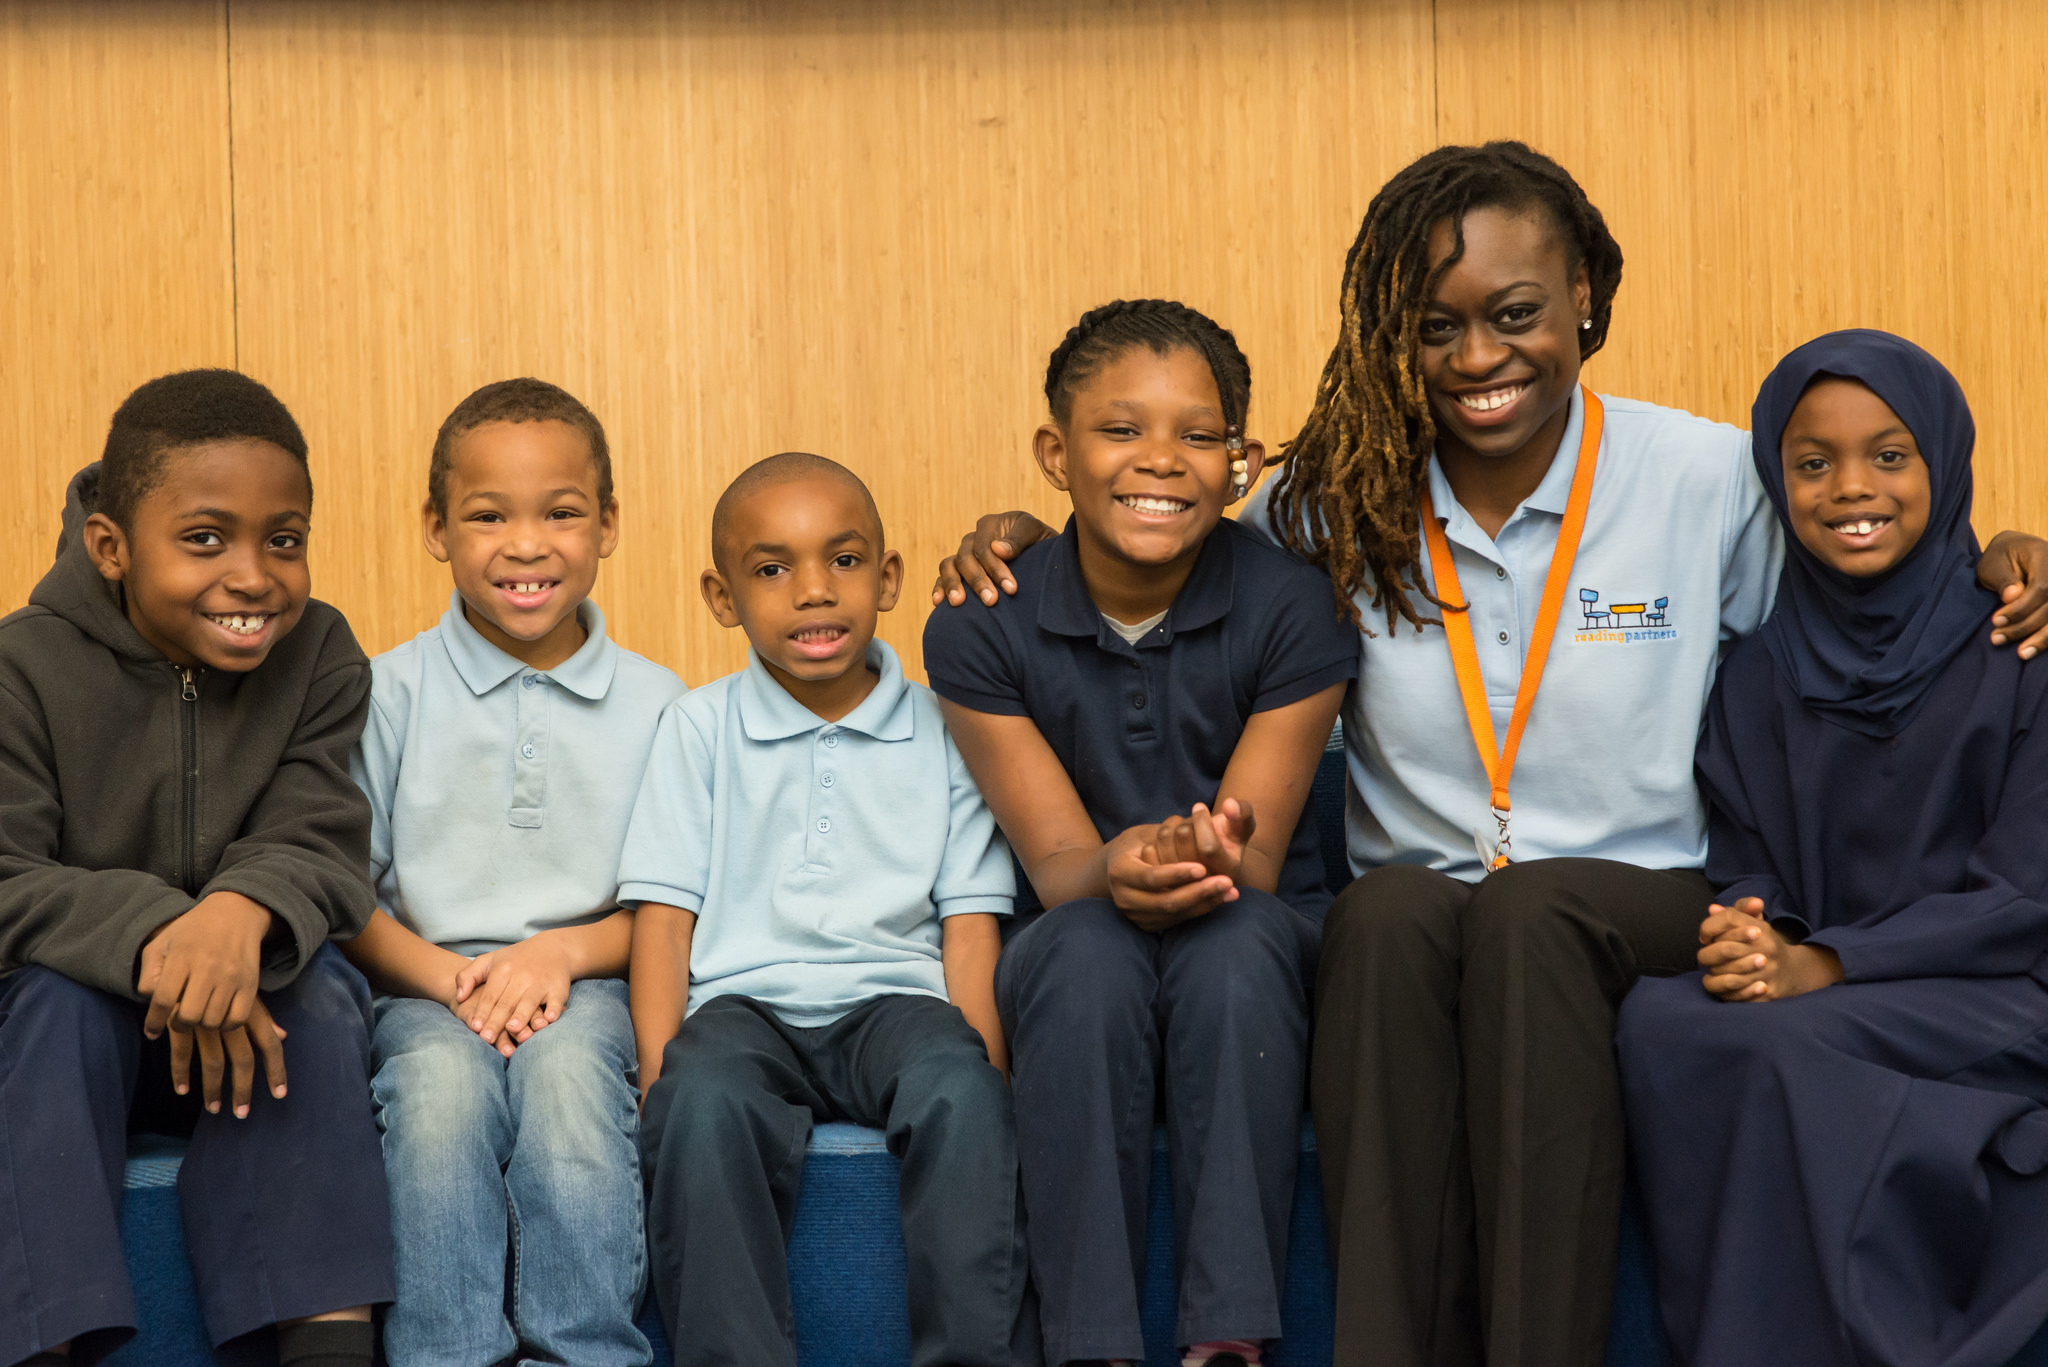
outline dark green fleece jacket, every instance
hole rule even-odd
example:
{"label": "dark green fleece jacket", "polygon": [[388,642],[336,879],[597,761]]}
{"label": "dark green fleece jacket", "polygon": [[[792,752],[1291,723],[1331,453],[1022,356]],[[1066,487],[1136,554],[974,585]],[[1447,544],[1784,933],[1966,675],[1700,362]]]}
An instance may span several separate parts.
{"label": "dark green fleece jacket", "polygon": [[315,600],[257,669],[242,674],[176,667],[140,637],[85,552],[81,531],[97,490],[96,464],[71,481],[56,564],[31,593],[29,606],[0,619],[0,974],[39,964],[96,988],[134,998],[138,953],[150,934],[213,891],[238,891],[270,909],[276,918],[263,947],[262,986],[270,990],[290,982],[329,935],[354,936],[374,907],[367,876],[371,809],[348,773],[349,757],[365,721],[371,682],[370,665],[338,610]]}

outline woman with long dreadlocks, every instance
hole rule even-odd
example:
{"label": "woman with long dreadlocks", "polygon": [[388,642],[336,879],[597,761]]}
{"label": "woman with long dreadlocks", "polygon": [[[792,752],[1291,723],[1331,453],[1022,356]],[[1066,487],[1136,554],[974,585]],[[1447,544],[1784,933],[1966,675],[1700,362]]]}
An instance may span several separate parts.
{"label": "woman with long dreadlocks", "polygon": [[[1757,629],[1771,606],[1784,549],[1740,430],[1582,387],[1579,366],[1606,341],[1623,258],[1601,215],[1564,168],[1515,142],[1437,149],[1399,172],[1374,198],[1345,265],[1341,333],[1281,477],[1255,496],[1243,517],[1329,573],[1339,609],[1360,627],[1361,675],[1343,716],[1349,776],[1347,844],[1355,879],[1324,921],[1311,1080],[1337,1283],[1339,1363],[1592,1367],[1602,1359],[1626,1155],[1612,1035],[1617,1007],[1637,977],[1691,971],[1712,890],[1703,874],[1705,825],[1691,761],[1722,645]],[[2048,639],[2048,586],[2048,542],[2001,537],[1979,565],[1986,586],[2006,597],[1990,628],[2031,657]],[[943,568],[934,602],[1010,588],[1003,562],[1045,533],[1023,514],[987,517]]]}

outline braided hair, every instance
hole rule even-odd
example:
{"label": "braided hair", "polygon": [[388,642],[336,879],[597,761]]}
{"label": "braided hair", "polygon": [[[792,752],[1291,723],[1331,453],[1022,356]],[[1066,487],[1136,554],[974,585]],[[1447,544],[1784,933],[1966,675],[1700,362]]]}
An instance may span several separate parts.
{"label": "braided hair", "polygon": [[[1623,255],[1596,208],[1564,167],[1517,141],[1496,141],[1479,146],[1445,146],[1430,152],[1397,173],[1373,198],[1346,261],[1340,297],[1341,333],[1322,373],[1312,409],[1299,434],[1284,447],[1287,460],[1273,492],[1272,521],[1284,543],[1328,572],[1342,613],[1365,629],[1353,597],[1372,582],[1371,605],[1384,610],[1390,631],[1402,617],[1419,629],[1424,623],[1406,591],[1411,585],[1426,596],[1418,574],[1420,503],[1436,432],[1420,362],[1419,330],[1424,310],[1445,273],[1463,257],[1463,218],[1476,208],[1540,209],[1551,217],[1566,250],[1568,272],[1587,270],[1591,296],[1590,326],[1578,333],[1581,359],[1594,355],[1606,341]],[[1452,249],[1433,269],[1428,265],[1431,229],[1445,221],[1452,227]]]}
{"label": "braided hair", "polygon": [[1174,300],[1119,300],[1085,312],[1051,355],[1045,378],[1045,392],[1054,420],[1064,428],[1071,415],[1074,393],[1101,369],[1140,344],[1162,357],[1183,346],[1205,359],[1219,393],[1225,425],[1242,430],[1250,394],[1250,366],[1232,333],[1198,311]]}

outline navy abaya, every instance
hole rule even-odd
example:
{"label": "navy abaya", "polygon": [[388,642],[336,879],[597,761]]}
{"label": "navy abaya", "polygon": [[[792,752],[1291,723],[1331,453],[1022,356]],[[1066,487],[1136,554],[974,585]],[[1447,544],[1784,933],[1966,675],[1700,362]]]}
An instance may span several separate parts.
{"label": "navy abaya", "polygon": [[1710,822],[1708,873],[1727,904],[1754,895],[1786,938],[1831,947],[1843,962],[1844,982],[1780,1002],[1724,1004],[1705,993],[1699,973],[1639,983],[1622,1009],[1618,1041],[1631,1139],[1649,1210],[1666,1329],[1681,1364],[1999,1367],[2048,1319],[2048,811],[2048,659],[2029,666],[1983,638],[1992,600],[1968,579],[1970,418],[1952,378],[1926,353],[1884,333],[1834,333],[1787,356],[1760,393],[1753,425],[1759,471],[1784,517],[1778,440],[1801,393],[1821,374],[1861,379],[1902,417],[1928,462],[1934,504],[1920,544],[1888,574],[1853,582],[1810,555],[1787,528],[1788,564],[1771,624],[1726,659],[1710,703],[1697,764]]}

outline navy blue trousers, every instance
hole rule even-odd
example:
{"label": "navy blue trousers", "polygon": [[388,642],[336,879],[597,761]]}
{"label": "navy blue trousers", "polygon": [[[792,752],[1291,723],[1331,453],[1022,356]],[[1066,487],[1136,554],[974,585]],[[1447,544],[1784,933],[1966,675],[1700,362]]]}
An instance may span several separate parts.
{"label": "navy blue trousers", "polygon": [[185,1238],[205,1322],[216,1345],[277,1321],[393,1299],[392,1254],[385,1182],[369,1091],[370,1036],[367,986],[331,944],[323,946],[293,984],[262,998],[286,1033],[287,1098],[273,1099],[259,1079],[246,1121],[202,1110],[197,1082],[182,1099],[170,1090],[167,1039],[143,1039],[144,1007],[35,966],[0,979],[0,1364],[11,1364],[72,1339],[74,1362],[91,1363],[132,1337],[136,1318],[118,1230],[127,1136],[137,1129],[191,1135],[178,1183]]}
{"label": "navy blue trousers", "polygon": [[648,1091],[641,1124],[643,1170],[648,1186],[650,1279],[679,1367],[797,1367],[786,1253],[813,1121],[838,1119],[883,1129],[890,1152],[901,1160],[899,1205],[906,1253],[912,1367],[1008,1367],[1036,1362],[1035,1336],[1026,1316],[1027,1274],[1009,1091],[978,1034],[950,1003],[930,996],[902,994],[873,999],[836,1021],[816,1028],[791,1027],[760,1002],[736,995],[717,996],[692,1013],[663,1051],[662,1075]]}
{"label": "navy blue trousers", "polygon": [[1617,1042],[1631,1137],[1647,1204],[1665,1327],[1679,1364],[1797,1363],[1804,1367],[1998,1367],[2013,1357],[2048,1316],[2048,988],[2034,977],[1934,978],[1837,985],[1779,1002],[1726,1004],[1708,996],[1695,974],[1637,984],[1622,1008]]}
{"label": "navy blue trousers", "polygon": [[1041,1302],[1047,1362],[1145,1357],[1140,1315],[1154,1113],[1162,1091],[1173,1189],[1179,1286],[1178,1342],[1276,1338],[1299,1141],[1319,925],[1272,895],[1243,889],[1237,901],[1159,935],[1139,930],[1106,899],[1076,900],[1039,915],[1011,935],[997,967],[997,1001],[1012,1051],[1018,1145],[1029,1221],[1032,1274]]}

